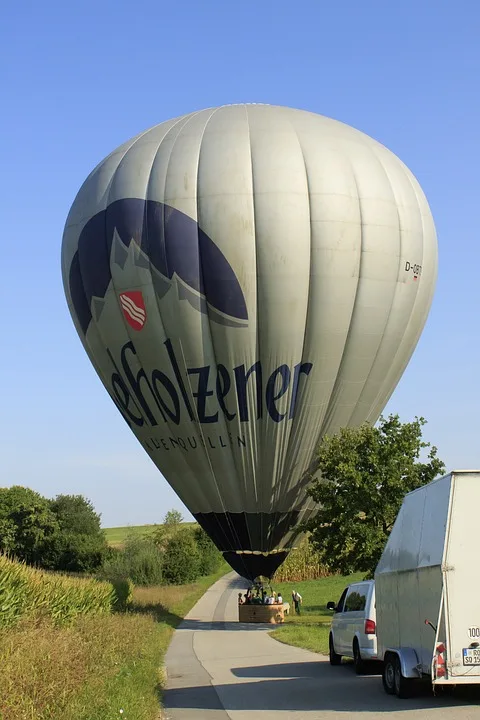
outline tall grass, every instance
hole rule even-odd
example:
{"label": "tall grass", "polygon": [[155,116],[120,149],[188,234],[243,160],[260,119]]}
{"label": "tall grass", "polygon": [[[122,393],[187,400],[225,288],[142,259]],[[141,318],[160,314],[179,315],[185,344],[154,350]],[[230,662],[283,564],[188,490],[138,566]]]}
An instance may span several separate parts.
{"label": "tall grass", "polygon": [[128,720],[158,720],[160,695],[164,674],[161,668],[164,655],[175,627],[208,587],[229,569],[225,563],[217,573],[187,586],[135,588],[129,612],[80,616],[68,625],[56,625],[49,618],[21,619],[14,627],[0,628],[0,720],[114,720],[122,717]]}
{"label": "tall grass", "polygon": [[50,573],[34,569],[22,563],[14,561],[0,554],[0,627],[12,627],[22,618],[32,617],[42,615],[57,624],[67,623],[80,615],[110,613],[116,600],[115,591],[111,583]]}

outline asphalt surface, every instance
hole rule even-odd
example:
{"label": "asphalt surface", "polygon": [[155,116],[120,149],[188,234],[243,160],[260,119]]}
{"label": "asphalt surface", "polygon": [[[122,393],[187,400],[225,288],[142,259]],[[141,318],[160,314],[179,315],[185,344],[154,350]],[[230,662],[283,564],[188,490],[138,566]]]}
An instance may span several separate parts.
{"label": "asphalt surface", "polygon": [[232,572],[213,585],[191,611],[176,631],[166,656],[167,685],[164,697],[165,716],[169,720],[292,720],[388,720],[480,720],[480,691],[476,688],[461,691],[460,697],[447,695],[434,697],[428,687],[420,690],[415,697],[404,700],[385,695],[379,675],[356,676],[351,666],[331,667],[326,657],[282,644],[267,636],[271,626],[238,623],[237,597],[239,590],[245,590],[246,582]]}

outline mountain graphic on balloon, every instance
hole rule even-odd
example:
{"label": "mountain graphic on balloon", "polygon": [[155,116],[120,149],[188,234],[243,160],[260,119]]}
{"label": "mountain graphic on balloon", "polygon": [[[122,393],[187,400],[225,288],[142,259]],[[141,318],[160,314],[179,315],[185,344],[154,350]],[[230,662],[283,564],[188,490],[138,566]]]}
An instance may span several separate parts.
{"label": "mountain graphic on balloon", "polygon": [[176,209],[156,201],[126,198],[114,202],[90,219],[82,230],[70,269],[69,283],[72,300],[82,331],[86,334],[92,315],[92,301],[98,317],[101,312],[105,295],[112,278],[111,261],[123,269],[133,242],[135,265],[151,272],[154,287],[158,297],[163,298],[177,280],[179,300],[186,300],[197,310],[219,324],[244,328],[249,320],[243,292],[232,268],[221,251],[193,219]]}

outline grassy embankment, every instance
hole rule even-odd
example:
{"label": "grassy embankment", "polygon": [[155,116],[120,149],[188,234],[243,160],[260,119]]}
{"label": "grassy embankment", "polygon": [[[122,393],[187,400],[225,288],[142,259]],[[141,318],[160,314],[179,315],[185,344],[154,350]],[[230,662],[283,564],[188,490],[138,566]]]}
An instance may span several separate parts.
{"label": "grassy embankment", "polygon": [[[113,547],[121,547],[128,536],[140,536],[151,535],[162,526],[160,523],[156,525],[132,526],[109,528],[104,528],[104,532],[108,543]],[[182,527],[187,527],[196,525],[196,523],[190,523],[186,522],[181,524]]]}
{"label": "grassy embankment", "polygon": [[[325,608],[328,601],[338,601],[343,590],[350,583],[359,581],[365,576],[361,572],[348,576],[332,576],[311,581],[274,583],[274,589],[282,594],[284,601],[290,602],[291,608],[291,614],[285,618],[285,623],[269,634],[274,638],[284,643],[327,655],[328,651],[328,640],[330,623],[333,613]],[[295,615],[291,595],[294,588],[302,595],[303,601],[300,616]]]}
{"label": "grassy embankment", "polygon": [[[38,597],[43,598],[43,608],[39,606],[21,612],[21,618],[0,629],[0,719],[6,720],[155,720],[159,715],[163,674],[161,668],[164,655],[176,626],[209,586],[229,569],[226,563],[215,575],[206,577],[191,585],[144,588],[135,588],[132,607],[128,613],[110,613],[104,609],[77,615],[60,622],[50,610],[43,580],[37,575],[31,585]],[[59,576],[48,576],[47,583],[59,585]],[[93,581],[74,580],[76,587]],[[12,597],[19,597],[18,587]]]}

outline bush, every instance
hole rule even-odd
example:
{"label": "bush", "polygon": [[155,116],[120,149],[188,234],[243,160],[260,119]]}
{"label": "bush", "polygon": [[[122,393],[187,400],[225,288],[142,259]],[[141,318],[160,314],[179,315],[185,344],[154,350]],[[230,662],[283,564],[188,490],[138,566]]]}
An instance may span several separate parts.
{"label": "bush", "polygon": [[97,614],[111,611],[115,600],[112,584],[91,579],[79,579],[38,570],[0,555],[0,626],[7,627],[13,625],[23,616],[33,616],[39,613],[50,618],[56,623],[61,624],[71,620],[78,615]]}
{"label": "bush", "polygon": [[200,558],[199,565],[199,574],[202,576],[206,576],[215,573],[219,568],[223,558],[221,553],[204,530],[200,527],[196,527],[193,534],[199,553]]}
{"label": "bush", "polygon": [[193,582],[196,580],[200,572],[200,567],[201,563],[200,552],[192,532],[187,528],[177,531],[167,542],[164,554],[163,574],[163,578],[166,583],[175,585]]}
{"label": "bush", "polygon": [[116,611],[125,612],[132,603],[133,597],[134,583],[128,578],[123,578],[117,577],[109,579],[113,587],[115,595],[114,604],[114,608]]}
{"label": "bush", "polygon": [[124,549],[109,551],[108,556],[104,562],[100,575],[106,578],[128,578],[136,585],[157,585],[162,583],[163,576],[162,572],[163,560],[162,553],[150,537],[140,537],[132,535],[126,538]]}

